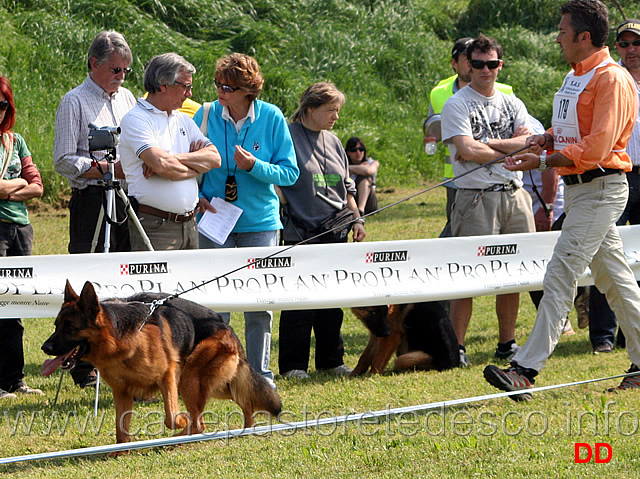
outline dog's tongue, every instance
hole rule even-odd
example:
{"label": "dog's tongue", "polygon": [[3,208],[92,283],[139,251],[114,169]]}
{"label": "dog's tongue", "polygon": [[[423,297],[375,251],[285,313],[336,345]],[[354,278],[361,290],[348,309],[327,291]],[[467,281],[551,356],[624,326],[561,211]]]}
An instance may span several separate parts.
{"label": "dog's tongue", "polygon": [[66,360],[75,352],[75,349],[64,355],[61,355],[53,359],[48,359],[44,361],[42,368],[42,375],[47,376],[51,374]]}

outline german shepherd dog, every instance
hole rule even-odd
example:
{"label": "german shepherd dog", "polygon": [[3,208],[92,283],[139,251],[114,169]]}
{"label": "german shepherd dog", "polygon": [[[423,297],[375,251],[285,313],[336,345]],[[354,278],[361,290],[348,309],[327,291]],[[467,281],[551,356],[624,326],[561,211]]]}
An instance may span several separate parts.
{"label": "german shepherd dog", "polygon": [[[112,299],[100,303],[91,282],[87,281],[78,297],[67,280],[64,295],[64,303],[55,321],[55,331],[42,346],[44,353],[59,356],[44,363],[43,374],[51,374],[59,366],[69,370],[82,357],[96,366],[105,382],[112,388],[116,412],[116,437],[118,443],[129,442],[130,420],[134,397],[146,397],[160,390],[164,401],[165,425],[172,429],[183,428],[180,435],[201,433],[206,428],[202,415],[208,398],[233,399],[243,410],[245,428],[254,425],[254,411],[265,411],[275,416],[280,414],[282,406],[280,397],[264,378],[250,367],[240,341],[221,316],[209,309],[187,300],[175,298],[161,305],[149,317],[150,303],[168,296],[160,293],[138,293],[124,300]],[[178,394],[182,397],[188,413],[179,412]]]}
{"label": "german shepherd dog", "polygon": [[352,308],[354,315],[360,319],[370,332],[368,343],[351,375],[355,376],[382,373],[395,352],[397,357],[394,367],[394,371],[412,370],[428,370],[435,369],[439,371],[459,367],[459,354],[456,336],[446,311],[440,302],[416,303]]}

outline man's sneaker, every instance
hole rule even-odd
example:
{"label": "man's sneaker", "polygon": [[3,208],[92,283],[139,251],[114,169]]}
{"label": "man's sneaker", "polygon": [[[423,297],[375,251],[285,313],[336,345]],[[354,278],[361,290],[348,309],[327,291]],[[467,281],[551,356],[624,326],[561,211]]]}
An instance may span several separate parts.
{"label": "man's sneaker", "polygon": [[86,376],[79,381],[77,383],[78,386],[83,389],[88,387],[92,387],[96,385],[97,381],[97,369],[93,369],[93,370],[89,372]]}
{"label": "man's sneaker", "polygon": [[615,392],[622,391],[630,389],[640,389],[640,370],[635,364],[632,364],[630,368],[626,373],[631,373],[638,372],[639,374],[632,376],[628,376],[624,378],[619,386],[607,389],[608,392]]}
{"label": "man's sneaker", "polygon": [[465,368],[470,367],[470,359],[465,350],[461,349],[459,349],[459,354],[460,358],[459,367],[461,368]]}
{"label": "man's sneaker", "polygon": [[340,377],[349,375],[352,371],[352,369],[343,364],[339,366],[337,366],[337,367],[324,370],[325,371],[329,374],[334,376],[338,376]]}
{"label": "man's sneaker", "polygon": [[0,389],[0,399],[12,399],[17,397],[16,394],[10,393],[2,389]]}
{"label": "man's sneaker", "polygon": [[17,394],[23,394],[28,395],[26,394],[37,395],[44,395],[44,393],[39,389],[32,388],[26,385],[21,385],[21,386],[12,390],[11,392]]}
{"label": "man's sneaker", "polygon": [[512,342],[510,348],[506,351],[501,351],[499,347],[497,347],[495,353],[494,357],[497,359],[504,360],[510,360],[519,348],[519,346],[514,342]]}
{"label": "man's sneaker", "polygon": [[605,354],[613,352],[613,348],[611,344],[607,343],[602,343],[593,348],[593,353],[594,355]]}
{"label": "man's sneaker", "polygon": [[284,377],[298,379],[309,379],[310,377],[308,373],[306,371],[298,369],[294,369],[286,372],[281,375]]}
{"label": "man's sneaker", "polygon": [[[487,382],[499,389],[508,392],[521,390],[531,388],[535,382],[534,379],[527,376],[524,368],[518,367],[512,367],[505,369],[501,369],[493,365],[488,365],[484,370],[484,376]],[[531,393],[526,392],[521,394],[508,396],[515,401],[530,401],[533,397]]]}

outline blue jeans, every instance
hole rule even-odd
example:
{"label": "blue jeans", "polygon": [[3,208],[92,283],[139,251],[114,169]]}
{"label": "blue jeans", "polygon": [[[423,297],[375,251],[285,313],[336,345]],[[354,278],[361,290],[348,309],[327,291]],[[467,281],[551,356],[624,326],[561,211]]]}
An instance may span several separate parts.
{"label": "blue jeans", "polygon": [[[269,368],[272,324],[273,313],[270,311],[244,312],[245,324],[245,340],[247,357],[250,365],[260,374],[272,380],[274,376]],[[277,229],[272,231],[240,233],[231,233],[224,244],[220,246],[199,233],[199,249],[214,248],[233,248],[269,246],[277,246],[279,237]],[[221,314],[226,322],[230,322],[230,313],[226,312]]]}
{"label": "blue jeans", "polygon": [[[589,310],[590,314],[589,329],[590,340],[593,348],[603,344],[608,344],[613,348],[616,344],[616,331],[618,328],[616,316],[611,309],[603,294],[594,286],[590,289],[590,301]],[[637,172],[627,172],[626,174],[629,187],[629,197],[624,211],[616,224],[622,226],[628,223],[632,225],[640,224],[640,174]],[[617,341],[618,346],[624,346],[624,335],[619,330]]]}

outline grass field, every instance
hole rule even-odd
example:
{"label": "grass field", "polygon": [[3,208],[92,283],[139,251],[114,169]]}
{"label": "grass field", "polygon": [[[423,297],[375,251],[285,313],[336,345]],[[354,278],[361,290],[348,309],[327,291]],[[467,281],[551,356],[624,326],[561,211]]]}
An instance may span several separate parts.
{"label": "grass field", "polygon": [[[419,414],[300,431],[274,432],[268,435],[136,451],[116,460],[102,456],[29,462],[0,467],[1,476],[39,478],[76,477],[96,478],[203,477],[469,477],[637,477],[639,472],[638,419],[640,393],[603,394],[603,390],[619,380],[537,393],[533,402],[522,404],[503,398]],[[336,379],[313,372],[310,381],[275,379],[284,403],[287,422],[379,410],[496,393],[482,378],[482,368],[493,361],[497,332],[492,296],[477,299],[467,341],[472,367],[439,373],[423,372],[384,375],[360,379]],[[79,390],[66,376],[55,411],[51,408],[58,381],[57,376],[45,378],[38,373],[45,358],[39,347],[52,330],[52,319],[26,319],[25,342],[27,383],[44,391],[46,396],[3,401],[0,405],[0,437],[3,457],[66,450],[114,443],[114,410],[109,388],[104,385],[99,403],[99,417],[93,418],[93,391]],[[620,374],[629,366],[625,350],[598,356],[591,355],[587,331],[576,329],[576,336],[564,336],[536,385],[550,385]],[[369,241],[436,236],[443,225],[444,191],[440,188],[374,216],[367,223]],[[36,230],[37,254],[64,253],[66,246],[66,211],[43,209],[31,216]],[[172,434],[162,428],[162,405],[136,405],[133,426],[138,429],[137,440],[167,437]],[[368,338],[364,329],[348,310],[343,328],[347,365],[354,366]],[[230,402],[209,401],[209,432],[240,427],[239,407]],[[574,464],[574,443],[610,443],[614,456],[608,464]],[[523,295],[517,331],[518,341],[523,344],[534,320],[534,310],[527,295]],[[381,194],[385,205],[416,191],[399,189]],[[272,367],[277,372],[278,314],[275,318]],[[233,314],[232,325],[243,338],[241,315]]]}

